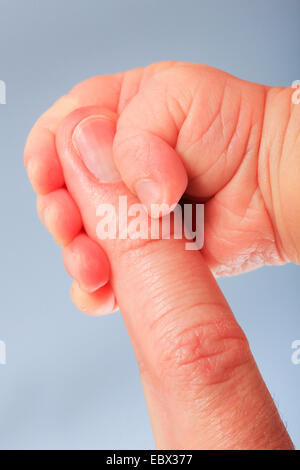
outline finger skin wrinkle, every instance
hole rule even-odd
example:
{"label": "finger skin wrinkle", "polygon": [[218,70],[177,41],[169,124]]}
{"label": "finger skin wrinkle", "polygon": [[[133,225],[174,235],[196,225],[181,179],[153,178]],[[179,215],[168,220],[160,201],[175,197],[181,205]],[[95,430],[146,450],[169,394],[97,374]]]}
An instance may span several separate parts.
{"label": "finger skin wrinkle", "polygon": [[[170,327],[170,331],[172,331],[174,325],[176,328],[176,323],[171,325],[170,318],[174,313],[173,309],[171,310],[168,309],[163,311],[150,323],[149,328],[149,332],[150,334],[162,332],[164,334],[165,329],[166,326]],[[196,309],[202,308],[207,309],[213,308],[217,308],[221,311],[225,309],[227,313],[228,307],[224,303],[220,302],[216,302],[214,301],[210,302],[206,301],[191,304],[188,304],[186,307],[187,312],[190,312]],[[206,323],[202,322],[202,326],[208,326],[215,322]]]}
{"label": "finger skin wrinkle", "polygon": [[[251,141],[257,142],[260,131],[259,119],[262,112],[256,112],[257,116],[253,118],[252,105],[245,97],[246,92],[234,87],[228,78],[224,83],[222,93],[220,92],[216,103],[212,106],[218,106],[216,111],[211,110],[213,114],[207,127],[201,130],[199,110],[203,106],[203,97],[198,95],[194,101],[190,111],[191,117],[185,121],[185,126],[181,129],[179,142],[177,147],[180,154],[184,154],[189,163],[187,169],[190,176],[188,191],[196,184],[203,189],[203,196],[209,197],[226,186],[232,179],[248,154],[252,157],[256,151],[248,146]],[[261,91],[253,90],[256,94],[260,95]],[[206,106],[206,115],[210,108]],[[188,147],[183,143],[188,141]]]}
{"label": "finger skin wrinkle", "polygon": [[[185,83],[183,79],[184,74],[191,72],[180,64],[173,64],[170,66],[158,67],[158,71],[150,75],[149,69],[145,69],[144,74],[141,78],[141,82],[137,93],[123,110],[118,128],[124,130],[132,127],[142,131],[146,131],[162,139],[175,149],[178,136],[178,129],[182,126],[191,102],[191,89],[185,90],[184,87]],[[176,65],[177,72],[175,77],[173,69]]]}
{"label": "finger skin wrinkle", "polygon": [[[139,98],[143,106],[145,117],[144,125],[140,130],[146,130],[152,125],[149,123],[156,123],[156,130],[151,129],[151,134],[155,135],[162,138],[174,148],[176,145],[178,134],[178,126],[181,126],[177,122],[176,118],[171,115],[168,108],[168,99],[167,97],[169,93],[161,82],[157,82],[157,89],[152,86],[149,90],[141,90]],[[167,130],[166,128],[166,124],[168,124]],[[140,109],[141,113],[142,109]]]}
{"label": "finger skin wrinkle", "polygon": [[[237,212],[235,206],[227,201],[226,205],[226,199],[221,196],[215,195],[214,200],[221,208],[235,219],[238,219],[238,224],[242,226],[244,221],[249,220],[249,212],[256,210],[252,203],[253,203],[256,196],[261,194],[258,187],[255,187],[249,194],[248,199],[246,203],[242,209],[242,211]],[[250,217],[253,218],[253,215]]]}
{"label": "finger skin wrinkle", "polygon": [[130,103],[135,96],[142,90],[153,77],[164,70],[168,70],[176,66],[178,66],[178,62],[174,61],[163,61],[161,62],[157,62],[141,68],[130,70],[124,72],[122,81],[121,86],[121,90],[119,96],[119,100],[117,110],[118,114],[122,113]]}
{"label": "finger skin wrinkle", "polygon": [[[225,319],[191,324],[188,328],[181,329],[175,324],[171,326],[166,323],[165,318],[158,320],[150,333],[154,339],[153,349],[155,353],[155,363],[159,364],[158,371],[162,382],[168,388],[176,385],[179,391],[185,389],[188,383],[190,390],[196,390],[203,387],[227,382],[235,373],[239,366],[246,365],[252,356],[249,349],[248,343],[242,331],[233,319]],[[187,309],[186,315],[191,314],[192,310],[198,311],[201,319],[201,311],[209,310],[211,313],[216,310],[216,315],[222,315],[220,312],[225,310],[228,318],[228,312],[224,306],[209,304],[199,304]]]}
{"label": "finger skin wrinkle", "polygon": [[[210,130],[212,129],[216,122],[220,117],[222,106],[224,101],[225,85],[222,90],[222,93],[219,100],[219,103],[216,110],[208,121],[206,128],[202,130],[200,136],[197,127],[191,126],[190,130],[191,134],[189,138],[189,146],[185,150],[186,153],[192,153],[196,145],[208,135]],[[190,109],[191,116],[196,112],[197,113],[201,105],[199,103],[201,99],[203,92],[203,85],[197,92],[193,100]]]}
{"label": "finger skin wrinkle", "polygon": [[[290,244],[295,254],[291,260],[300,265],[300,250],[299,241],[297,242],[294,235],[294,230],[289,230],[288,216],[288,212],[284,208],[285,205],[283,200],[285,196],[285,193],[284,189],[281,189],[281,176],[284,172],[283,164],[285,157],[285,149],[289,144],[289,139],[287,139],[288,131],[291,121],[292,116],[292,112],[294,108],[292,104],[292,99],[290,98],[291,90],[284,89],[279,91],[278,95],[282,95],[284,96],[287,94],[290,99],[288,101],[290,104],[286,114],[284,126],[282,131],[283,135],[279,152],[278,157],[278,170],[277,179],[279,190],[279,194],[277,202],[278,206],[277,210],[278,216],[283,218],[284,224],[286,226],[286,230],[285,230],[288,235]],[[269,153],[269,158],[272,157],[269,161],[269,166],[274,159]],[[294,133],[299,136],[299,131],[300,123],[298,123],[298,133]],[[275,187],[274,181],[271,176],[271,188],[272,186],[272,182]],[[276,196],[275,194],[273,205],[276,204]],[[292,148],[288,149],[288,153],[292,153]],[[300,153],[300,145],[299,147],[299,155]],[[280,99],[280,96],[277,97]],[[274,194],[272,191],[272,195]]]}
{"label": "finger skin wrinkle", "polygon": [[300,252],[299,243],[295,240],[300,237],[295,216],[288,220],[290,214],[295,214],[299,213],[299,206],[297,198],[290,198],[289,189],[291,186],[293,178],[297,177],[299,165],[293,158],[294,152],[297,152],[297,148],[292,146],[293,138],[291,138],[296,131],[296,127],[293,122],[292,90],[287,88],[274,87],[268,89],[265,104],[264,122],[261,139],[261,143],[259,151],[259,184],[270,220],[273,226],[277,245],[282,257],[287,261],[299,262],[300,256]]}
{"label": "finger skin wrinkle", "polygon": [[126,108],[133,98],[133,97],[137,95],[140,89],[141,84],[142,80],[143,69],[136,70],[128,71],[124,72],[123,78],[121,84],[116,112],[120,115]]}
{"label": "finger skin wrinkle", "polygon": [[[115,242],[113,250],[118,253],[118,263],[130,263],[134,264],[140,259],[145,261],[145,257],[146,258],[156,251],[156,245],[169,240],[153,239],[149,236],[145,239],[136,239],[136,240],[128,238],[124,240],[116,240],[116,244]],[[96,242],[98,237],[95,237]]]}
{"label": "finger skin wrinkle", "polygon": [[[172,95],[166,91],[166,95],[165,100],[168,112],[172,120],[174,127],[175,128],[177,132],[177,136],[176,143],[177,143],[178,136],[181,128],[185,120],[187,115],[182,106],[179,100],[179,99],[174,98],[176,97]],[[176,144],[174,147],[176,148]]]}
{"label": "finger skin wrinkle", "polygon": [[177,151],[178,141],[182,128],[184,128],[185,123],[189,116],[191,112],[192,105],[195,100],[196,91],[189,87],[185,88],[184,75],[181,82],[172,85],[171,80],[166,80],[165,84],[164,95],[164,101],[166,104],[167,112],[177,132],[175,133],[176,137],[176,141],[173,142],[173,146]]}

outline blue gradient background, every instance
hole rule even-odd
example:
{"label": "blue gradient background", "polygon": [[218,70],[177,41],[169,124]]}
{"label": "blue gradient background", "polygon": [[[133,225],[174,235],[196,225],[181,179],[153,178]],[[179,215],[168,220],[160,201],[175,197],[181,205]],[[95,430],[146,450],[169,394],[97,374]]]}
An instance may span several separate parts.
{"label": "blue gradient background", "polygon": [[[295,0],[282,1],[234,0],[219,1],[137,0],[58,0],[0,0],[0,78],[7,83],[7,105],[0,105],[1,225],[1,277],[0,338],[7,343],[7,366],[0,366],[0,448],[5,449],[108,449],[153,448],[154,444],[134,356],[120,314],[100,319],[91,319],[79,313],[69,300],[70,281],[62,266],[60,250],[38,220],[35,210],[35,197],[26,178],[22,160],[24,143],[31,126],[41,113],[76,83],[93,75],[115,72],[166,59],[172,59],[207,63],[249,80],[286,86],[300,77],[300,2]],[[278,268],[265,268],[238,278],[221,280],[220,284],[248,337],[260,368],[296,446],[300,448],[300,412],[299,389],[300,367],[291,363],[291,342],[300,337],[299,297],[300,269],[292,264]]]}

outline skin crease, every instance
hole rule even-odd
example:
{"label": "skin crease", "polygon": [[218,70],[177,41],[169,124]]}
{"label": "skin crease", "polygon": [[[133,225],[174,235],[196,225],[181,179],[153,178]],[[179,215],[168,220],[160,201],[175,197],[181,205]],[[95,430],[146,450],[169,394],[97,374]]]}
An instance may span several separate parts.
{"label": "skin crease", "polygon": [[[30,179],[42,202],[37,205],[44,208],[45,196],[51,205],[51,233],[68,248],[67,235],[76,240],[76,234],[69,228],[77,225],[78,235],[82,233],[77,214],[81,214],[84,228],[91,240],[95,239],[95,207],[98,202],[113,201],[118,192],[134,199],[136,181],[149,176],[161,184],[165,200],[176,203],[185,191],[185,196],[196,201],[206,201],[205,220],[205,246],[201,255],[185,251],[179,241],[160,241],[133,248],[112,243],[102,244],[111,264],[111,281],[101,297],[101,288],[89,294],[76,283],[72,291],[72,299],[79,308],[89,313],[101,314],[114,305],[111,292],[115,292],[136,353],[157,445],[161,448],[293,448],[256,367],[246,341],[206,265],[216,274],[236,274],[267,264],[280,264],[290,260],[298,262],[300,229],[297,191],[300,111],[291,101],[292,90],[266,87],[242,81],[215,69],[195,64],[165,62],[113,76],[96,77],[80,84],[42,116],[31,132],[25,150],[25,163]],[[78,122],[100,111],[118,117],[113,147],[115,163],[128,189],[119,182],[113,192],[94,181],[78,161],[78,156],[70,144],[72,132]],[[56,190],[73,210],[64,228],[55,199]],[[103,276],[93,258],[91,273],[86,269],[89,288],[101,284]],[[105,251],[98,250],[98,264],[107,263]],[[133,283],[139,295],[128,296]],[[237,401],[247,404],[246,408],[236,407]],[[68,258],[68,270],[72,273],[72,260]],[[177,170],[170,179],[170,168]],[[77,253],[77,259],[89,259]],[[179,264],[183,271],[178,274]]]}

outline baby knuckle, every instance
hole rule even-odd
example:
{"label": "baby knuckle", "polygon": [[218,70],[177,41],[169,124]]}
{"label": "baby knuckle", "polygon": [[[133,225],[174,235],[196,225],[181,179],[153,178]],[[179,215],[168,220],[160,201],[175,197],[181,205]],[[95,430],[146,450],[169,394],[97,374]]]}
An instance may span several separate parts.
{"label": "baby knuckle", "polygon": [[224,321],[214,322],[203,324],[200,323],[183,330],[166,334],[162,337],[158,346],[158,360],[160,364],[161,377],[168,382],[180,382],[184,385],[194,386],[209,385],[225,382],[230,378],[239,367],[247,363],[251,357],[249,346],[245,336],[240,328],[233,319]]}

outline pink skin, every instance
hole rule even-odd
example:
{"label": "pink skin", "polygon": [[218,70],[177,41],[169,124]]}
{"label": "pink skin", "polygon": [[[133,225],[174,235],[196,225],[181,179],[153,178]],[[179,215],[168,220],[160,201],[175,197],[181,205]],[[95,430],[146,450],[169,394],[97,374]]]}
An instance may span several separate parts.
{"label": "pink skin", "polygon": [[82,224],[81,215],[66,189],[59,189],[46,195],[39,195],[37,199],[37,210],[40,218],[50,233],[52,233],[57,243],[63,245],[68,245],[81,230]]}
{"label": "pink skin", "polygon": [[[74,111],[65,118],[56,132],[56,147],[68,191],[61,189],[43,197],[46,204],[42,211],[50,210],[55,215],[50,218],[54,223],[62,200],[67,198],[64,203],[71,215],[65,226],[58,227],[64,241],[71,235],[68,231],[72,219],[77,222],[79,212],[86,235],[82,234],[81,225],[74,225],[72,234],[73,240],[64,249],[64,257],[69,270],[76,279],[81,277],[81,287],[75,280],[71,292],[72,299],[81,310],[92,315],[101,315],[116,308],[115,295],[118,300],[139,364],[149,410],[158,448],[291,448],[292,445],[260,376],[244,336],[200,253],[185,251],[185,240],[132,241],[128,240],[103,240],[100,247],[96,231],[99,219],[96,214],[97,207],[102,203],[116,204],[120,195],[127,195],[129,205],[138,201],[118,176],[110,181],[100,181],[104,172],[99,168],[104,162],[106,178],[108,174],[108,142],[112,143],[115,130],[111,123],[112,114],[101,107],[85,107]],[[84,139],[82,145],[78,145],[78,125],[86,125],[89,117],[107,115],[107,119],[97,123],[98,135],[97,147],[100,153],[97,177],[92,174],[94,161]],[[94,278],[88,278],[92,270],[102,282],[108,281],[108,265],[103,248],[110,262],[112,275],[110,282],[92,292],[86,291],[97,287]],[[235,404],[241,396],[247,404],[246,423],[242,424],[241,413]],[[94,132],[96,124],[92,117],[90,132]],[[84,273],[84,265],[94,265]],[[111,165],[109,174],[117,176]],[[56,223],[62,223],[60,216]],[[102,149],[104,157],[101,161]],[[216,414],[216,420],[211,415]]]}
{"label": "pink skin", "polygon": [[[55,197],[56,190],[64,187],[65,181],[60,161],[57,154],[55,133],[60,122],[66,115],[77,107],[78,103],[89,104],[99,101],[109,108],[116,108],[121,81],[121,77],[115,76],[113,81],[108,77],[90,79],[87,83],[75,88],[74,92],[55,103],[54,107],[42,116],[32,130],[27,142],[24,155],[24,159],[29,178],[38,195],[47,195]],[[92,286],[100,285],[103,280],[103,273],[99,273],[99,268],[86,273],[87,279],[82,279],[84,275],[78,271],[78,259],[90,258],[86,252],[86,244],[77,243],[76,237],[82,235],[81,224],[74,230],[73,223],[70,230],[67,223],[63,230],[64,234],[72,230],[72,235],[69,241],[73,240],[77,247],[77,254],[73,257],[69,252],[67,263],[68,270],[75,279],[71,294],[72,300],[82,312],[94,315],[98,312],[105,314],[112,312],[111,303],[107,303],[105,294],[102,302],[101,287],[97,292],[97,296],[88,292]],[[107,266],[107,257],[103,250],[99,249],[95,254],[93,266]],[[71,212],[76,213],[77,207],[70,195],[65,192],[66,210],[72,206]],[[56,227],[52,225],[52,234],[58,241],[61,237],[60,228],[57,232]],[[56,202],[52,199],[48,199],[48,204],[56,206]],[[60,220],[63,225],[64,219]],[[87,286],[87,291],[83,289]]]}
{"label": "pink skin", "polygon": [[71,298],[81,311],[91,316],[101,316],[107,314],[107,312],[114,312],[119,307],[117,307],[113,290],[109,283],[94,292],[90,293],[80,287],[76,280],[74,281],[71,289]]}
{"label": "pink skin", "polygon": [[[92,315],[102,315],[117,308],[117,299],[137,357],[157,445],[162,448],[228,448],[291,449],[292,444],[254,362],[245,338],[207,265],[216,273],[235,274],[266,264],[280,264],[288,259],[299,260],[299,198],[291,197],[297,193],[299,177],[298,154],[299,106],[291,111],[290,92],[247,83],[211,68],[190,64],[163,63],[123,74],[95,78],[80,85],[54,105],[36,124],[28,140],[25,151],[25,164],[31,181],[38,194],[38,209],[42,220],[58,242],[63,246],[63,257],[67,270],[75,280],[71,292],[72,301],[83,311]],[[148,205],[158,199],[173,204],[185,192],[186,197],[206,202],[206,243],[202,253],[185,251],[185,240],[132,241],[122,240],[98,240],[96,230],[98,221],[96,210],[100,203],[116,204],[120,195],[127,195],[129,204],[141,199]],[[293,219],[287,213],[296,214]]]}
{"label": "pink skin", "polygon": [[109,262],[103,249],[96,243],[89,238],[86,234],[83,233],[76,236],[68,245],[63,248],[63,260],[66,270],[72,278],[76,279],[81,289],[87,292],[94,292],[98,290],[109,282],[110,272]]}
{"label": "pink skin", "polygon": [[25,164],[31,182],[36,193],[43,195],[64,187],[64,178],[60,163],[53,149],[55,148],[55,135],[47,128],[38,126],[32,130],[30,142],[30,154],[25,152]]}
{"label": "pink skin", "polygon": [[[83,106],[96,106],[97,112],[90,108],[90,115],[102,110],[119,116],[114,144],[114,156],[116,167],[127,185],[135,194],[138,187],[141,198],[155,198],[155,191],[148,185],[139,185],[140,180],[159,182],[163,200],[172,203],[179,199],[189,179],[186,195],[196,200],[207,201],[205,213],[206,242],[202,253],[206,262],[215,274],[236,274],[267,264],[281,264],[290,259],[297,261],[298,231],[291,225],[296,216],[287,220],[278,208],[287,206],[289,213],[299,214],[298,199],[291,196],[297,188],[296,152],[289,152],[290,158],[295,157],[281,184],[287,197],[279,197],[277,187],[270,190],[272,179],[277,183],[279,175],[268,171],[268,143],[273,141],[272,119],[277,118],[275,135],[288,128],[290,141],[295,143],[299,110],[295,112],[287,126],[286,116],[290,106],[290,92],[279,89],[271,89],[241,81],[219,71],[200,65],[164,62],[149,67],[111,76],[95,77],[77,86],[41,117],[31,132],[25,150],[25,163],[30,180],[38,194],[47,196],[43,204],[56,206],[48,212],[52,214],[49,229],[57,240],[64,245],[81,233],[77,205],[64,188],[65,180],[55,142],[58,126],[69,113]],[[61,202],[55,201],[57,189],[63,190],[68,217],[55,224]],[[69,256],[68,270],[79,278],[78,269],[71,269],[72,260]],[[270,118],[264,124],[264,140],[260,143],[264,115]],[[98,253],[97,258],[100,265],[105,255]],[[271,156],[274,161],[278,159],[276,149]],[[94,286],[102,282],[96,274]],[[84,289],[82,279],[77,280]],[[70,222],[72,213],[74,224]]]}

